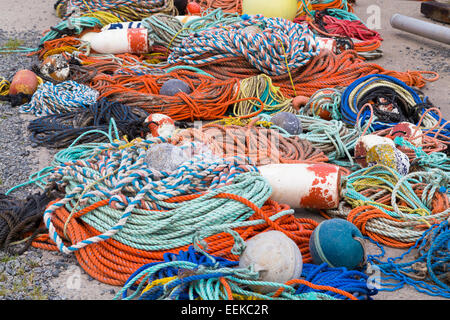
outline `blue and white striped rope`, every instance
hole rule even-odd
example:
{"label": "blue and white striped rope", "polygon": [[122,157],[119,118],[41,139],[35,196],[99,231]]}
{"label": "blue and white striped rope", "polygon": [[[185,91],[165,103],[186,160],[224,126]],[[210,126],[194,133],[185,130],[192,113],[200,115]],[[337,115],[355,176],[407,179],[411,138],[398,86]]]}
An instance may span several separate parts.
{"label": "blue and white striped rope", "polygon": [[[319,45],[313,32],[304,24],[297,24],[291,21],[280,18],[266,18],[260,15],[243,17],[242,21],[224,27],[220,26],[214,27],[191,34],[183,40],[182,45],[174,48],[168,59],[168,63],[174,64],[179,63],[191,65],[199,65],[207,63],[211,63],[223,58],[236,57],[243,57],[253,66],[260,71],[269,75],[280,75],[288,73],[290,69],[294,69],[306,65],[309,61],[320,53]],[[262,32],[247,32],[246,27],[259,27]]]}
{"label": "blue and white striped rope", "polygon": [[20,107],[20,112],[27,113],[32,113],[37,116],[43,116],[73,111],[75,109],[82,108],[86,108],[90,105],[94,104],[98,99],[99,93],[95,90],[85,85],[84,85],[71,80],[55,84],[51,82],[45,82],[39,86],[37,90],[33,95],[30,102]]}

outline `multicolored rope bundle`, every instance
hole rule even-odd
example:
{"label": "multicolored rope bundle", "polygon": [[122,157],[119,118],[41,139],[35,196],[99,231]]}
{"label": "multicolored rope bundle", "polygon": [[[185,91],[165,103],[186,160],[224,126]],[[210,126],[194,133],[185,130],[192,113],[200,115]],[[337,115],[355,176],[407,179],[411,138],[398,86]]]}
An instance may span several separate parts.
{"label": "multicolored rope bundle", "polygon": [[241,22],[232,24],[225,27],[214,27],[192,34],[183,40],[182,46],[174,48],[168,59],[168,63],[173,64],[181,63],[196,66],[207,63],[218,62],[223,59],[234,57],[242,57],[256,69],[268,75],[278,75],[287,74],[290,70],[304,66],[314,57],[318,55],[320,51],[314,34],[306,27],[281,18],[266,18],[260,15],[244,17]]}
{"label": "multicolored rope bundle", "polygon": [[[165,140],[159,137],[152,141],[119,142],[101,146],[92,158],[65,163],[55,168],[48,182],[65,191],[65,197],[49,205],[44,213],[44,221],[50,235],[35,239],[34,246],[70,253],[75,253],[81,266],[93,277],[103,282],[116,285],[122,284],[135,270],[145,263],[161,261],[165,252],[177,252],[186,248],[193,242],[193,236],[199,231],[213,253],[236,260],[231,250],[233,240],[220,232],[225,227],[235,230],[244,240],[263,230],[275,229],[283,232],[298,244],[305,262],[310,260],[308,240],[317,223],[312,220],[295,218],[292,210],[269,199],[271,188],[252,166],[240,163],[238,158],[230,159],[197,157],[186,162],[173,172],[169,173],[151,168],[145,160],[147,153],[152,151],[152,146]],[[186,145],[188,151],[191,145]]]}

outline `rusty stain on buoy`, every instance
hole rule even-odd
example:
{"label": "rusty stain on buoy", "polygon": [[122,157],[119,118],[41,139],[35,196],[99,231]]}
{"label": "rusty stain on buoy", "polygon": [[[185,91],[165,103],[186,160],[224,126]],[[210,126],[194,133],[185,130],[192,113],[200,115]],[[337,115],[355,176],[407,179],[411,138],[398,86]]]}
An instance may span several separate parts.
{"label": "rusty stain on buoy", "polygon": [[[320,209],[337,207],[339,203],[341,175],[341,171],[339,167],[326,164],[316,164],[308,167],[307,169],[313,172],[316,178],[313,182],[308,194],[300,199],[300,206],[305,208]],[[329,179],[335,175],[337,175],[337,180]]]}

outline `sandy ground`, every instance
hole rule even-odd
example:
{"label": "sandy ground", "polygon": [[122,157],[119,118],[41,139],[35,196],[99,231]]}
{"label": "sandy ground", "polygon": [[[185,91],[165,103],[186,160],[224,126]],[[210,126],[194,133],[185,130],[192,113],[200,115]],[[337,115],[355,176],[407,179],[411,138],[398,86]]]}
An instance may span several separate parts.
{"label": "sandy ground", "polygon": [[[450,85],[449,46],[435,41],[426,39],[391,28],[389,21],[392,14],[399,13],[427,21],[420,13],[420,1],[400,0],[357,0],[356,13],[364,21],[370,21],[374,12],[379,9],[380,17],[379,31],[384,39],[382,47],[384,56],[374,62],[387,69],[400,71],[413,70],[431,70],[440,73],[440,79],[433,83],[428,83],[423,90],[430,98],[433,103],[441,108],[444,118],[450,118]],[[4,29],[12,31],[41,30],[43,31],[56,24],[59,20],[54,14],[53,6],[54,0],[0,0],[1,7],[0,20]],[[59,277],[54,280],[52,286],[60,291],[67,298],[77,300],[104,299],[111,299],[116,291],[121,288],[106,285],[92,279],[74,263],[66,272],[61,273]],[[395,292],[381,292],[374,299],[379,300],[428,300],[441,299],[420,293],[409,286]],[[39,153],[41,167],[48,165],[51,158],[43,148]],[[388,256],[398,256],[404,251],[385,247]],[[297,216],[305,216],[321,221],[322,219],[319,215],[299,212]],[[44,252],[44,258],[57,260],[58,253]],[[377,252],[370,246],[369,253]]]}

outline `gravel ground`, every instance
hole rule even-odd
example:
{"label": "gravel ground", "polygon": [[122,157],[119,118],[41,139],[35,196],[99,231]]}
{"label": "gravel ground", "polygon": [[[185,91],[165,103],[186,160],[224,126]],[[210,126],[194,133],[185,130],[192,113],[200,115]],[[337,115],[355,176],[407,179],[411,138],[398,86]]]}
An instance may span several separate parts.
{"label": "gravel ground", "polygon": [[[31,248],[21,256],[11,256],[0,250],[0,300],[42,300],[87,299],[110,299],[117,289],[103,284],[96,284],[95,290],[81,290],[87,285],[92,283],[94,279],[87,275],[78,265],[75,256],[66,256],[58,252],[49,252],[33,248]],[[5,193],[11,188],[28,181],[30,175],[49,165],[53,156],[57,151],[34,146],[29,139],[29,133],[27,129],[28,122],[36,116],[19,113],[18,107],[13,107],[8,103],[0,103],[0,193]],[[21,69],[30,69],[38,60],[34,57],[28,57],[22,54],[5,54],[0,56],[0,76],[4,77],[10,81],[16,72]],[[33,48],[37,46],[41,35],[40,31],[15,32],[0,29],[0,47],[9,41],[19,39],[23,41],[23,46]],[[41,190],[36,186],[31,184],[12,191],[10,195],[20,199],[26,198],[30,194]]]}

